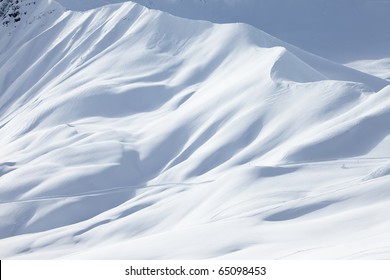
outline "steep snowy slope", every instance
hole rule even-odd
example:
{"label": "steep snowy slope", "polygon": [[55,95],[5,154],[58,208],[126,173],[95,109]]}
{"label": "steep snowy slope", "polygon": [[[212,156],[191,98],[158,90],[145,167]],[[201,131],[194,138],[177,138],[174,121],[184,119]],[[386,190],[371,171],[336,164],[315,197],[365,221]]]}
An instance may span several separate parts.
{"label": "steep snowy slope", "polygon": [[72,0],[64,7],[55,1],[44,0],[36,3],[16,25],[3,26],[0,30],[0,191],[0,257],[5,258],[347,258],[390,258],[390,222],[387,214],[390,209],[390,121],[390,88],[387,81],[361,73],[310,54],[245,24],[218,25],[208,22],[182,19],[129,2],[110,5],[85,1],[80,7]]}

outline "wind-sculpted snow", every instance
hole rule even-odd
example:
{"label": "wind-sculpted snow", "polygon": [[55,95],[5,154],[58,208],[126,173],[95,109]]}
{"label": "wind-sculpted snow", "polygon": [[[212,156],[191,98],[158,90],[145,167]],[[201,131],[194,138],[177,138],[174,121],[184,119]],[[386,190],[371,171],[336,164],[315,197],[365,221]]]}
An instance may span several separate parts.
{"label": "wind-sculpted snow", "polygon": [[75,0],[65,7],[54,1],[41,1],[22,20],[19,26],[3,26],[0,30],[0,145],[0,257],[5,258],[95,258],[99,259],[246,258],[388,258],[390,254],[390,223],[387,215],[390,205],[389,173],[390,147],[390,95],[388,81],[362,73],[315,56],[245,24],[222,25],[179,18],[129,2],[110,5],[90,5],[86,2],[78,9]]}

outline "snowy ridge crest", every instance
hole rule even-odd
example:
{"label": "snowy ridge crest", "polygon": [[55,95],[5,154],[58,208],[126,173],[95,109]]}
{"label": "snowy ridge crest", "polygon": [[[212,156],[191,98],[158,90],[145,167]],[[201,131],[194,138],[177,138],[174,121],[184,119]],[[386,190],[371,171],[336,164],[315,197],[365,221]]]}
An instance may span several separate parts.
{"label": "snowy ridge crest", "polygon": [[0,18],[2,21],[2,26],[6,26],[20,22],[22,17],[27,15],[28,11],[32,5],[36,5],[36,1],[30,0],[0,0]]}

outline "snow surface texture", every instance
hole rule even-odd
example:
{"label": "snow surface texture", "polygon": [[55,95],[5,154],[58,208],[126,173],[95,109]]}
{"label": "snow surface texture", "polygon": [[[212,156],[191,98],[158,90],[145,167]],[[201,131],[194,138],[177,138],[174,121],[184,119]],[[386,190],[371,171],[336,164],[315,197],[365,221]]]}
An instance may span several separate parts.
{"label": "snow surface texture", "polygon": [[390,259],[390,81],[356,71],[309,53],[246,24],[217,24],[180,18],[130,2],[109,4],[105,1],[59,1],[41,0],[26,8],[27,13],[20,21],[0,27],[0,258],[43,259],[61,258],[82,259],[204,259],[208,258],[241,259]]}

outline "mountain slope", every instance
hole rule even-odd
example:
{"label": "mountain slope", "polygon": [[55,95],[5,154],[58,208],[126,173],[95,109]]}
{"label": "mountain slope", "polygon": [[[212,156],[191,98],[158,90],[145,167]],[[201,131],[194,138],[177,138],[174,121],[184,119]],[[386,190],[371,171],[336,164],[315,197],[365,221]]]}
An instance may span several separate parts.
{"label": "mountain slope", "polygon": [[389,210],[388,169],[390,154],[390,88],[387,81],[341,66],[301,50],[245,24],[220,25],[207,22],[182,19],[129,2],[98,6],[69,6],[65,8],[55,1],[39,1],[16,26],[5,26],[1,29],[0,68],[1,93],[0,98],[0,175],[0,256],[6,258],[353,258],[386,258],[390,255],[388,235],[390,225],[386,214]]}

